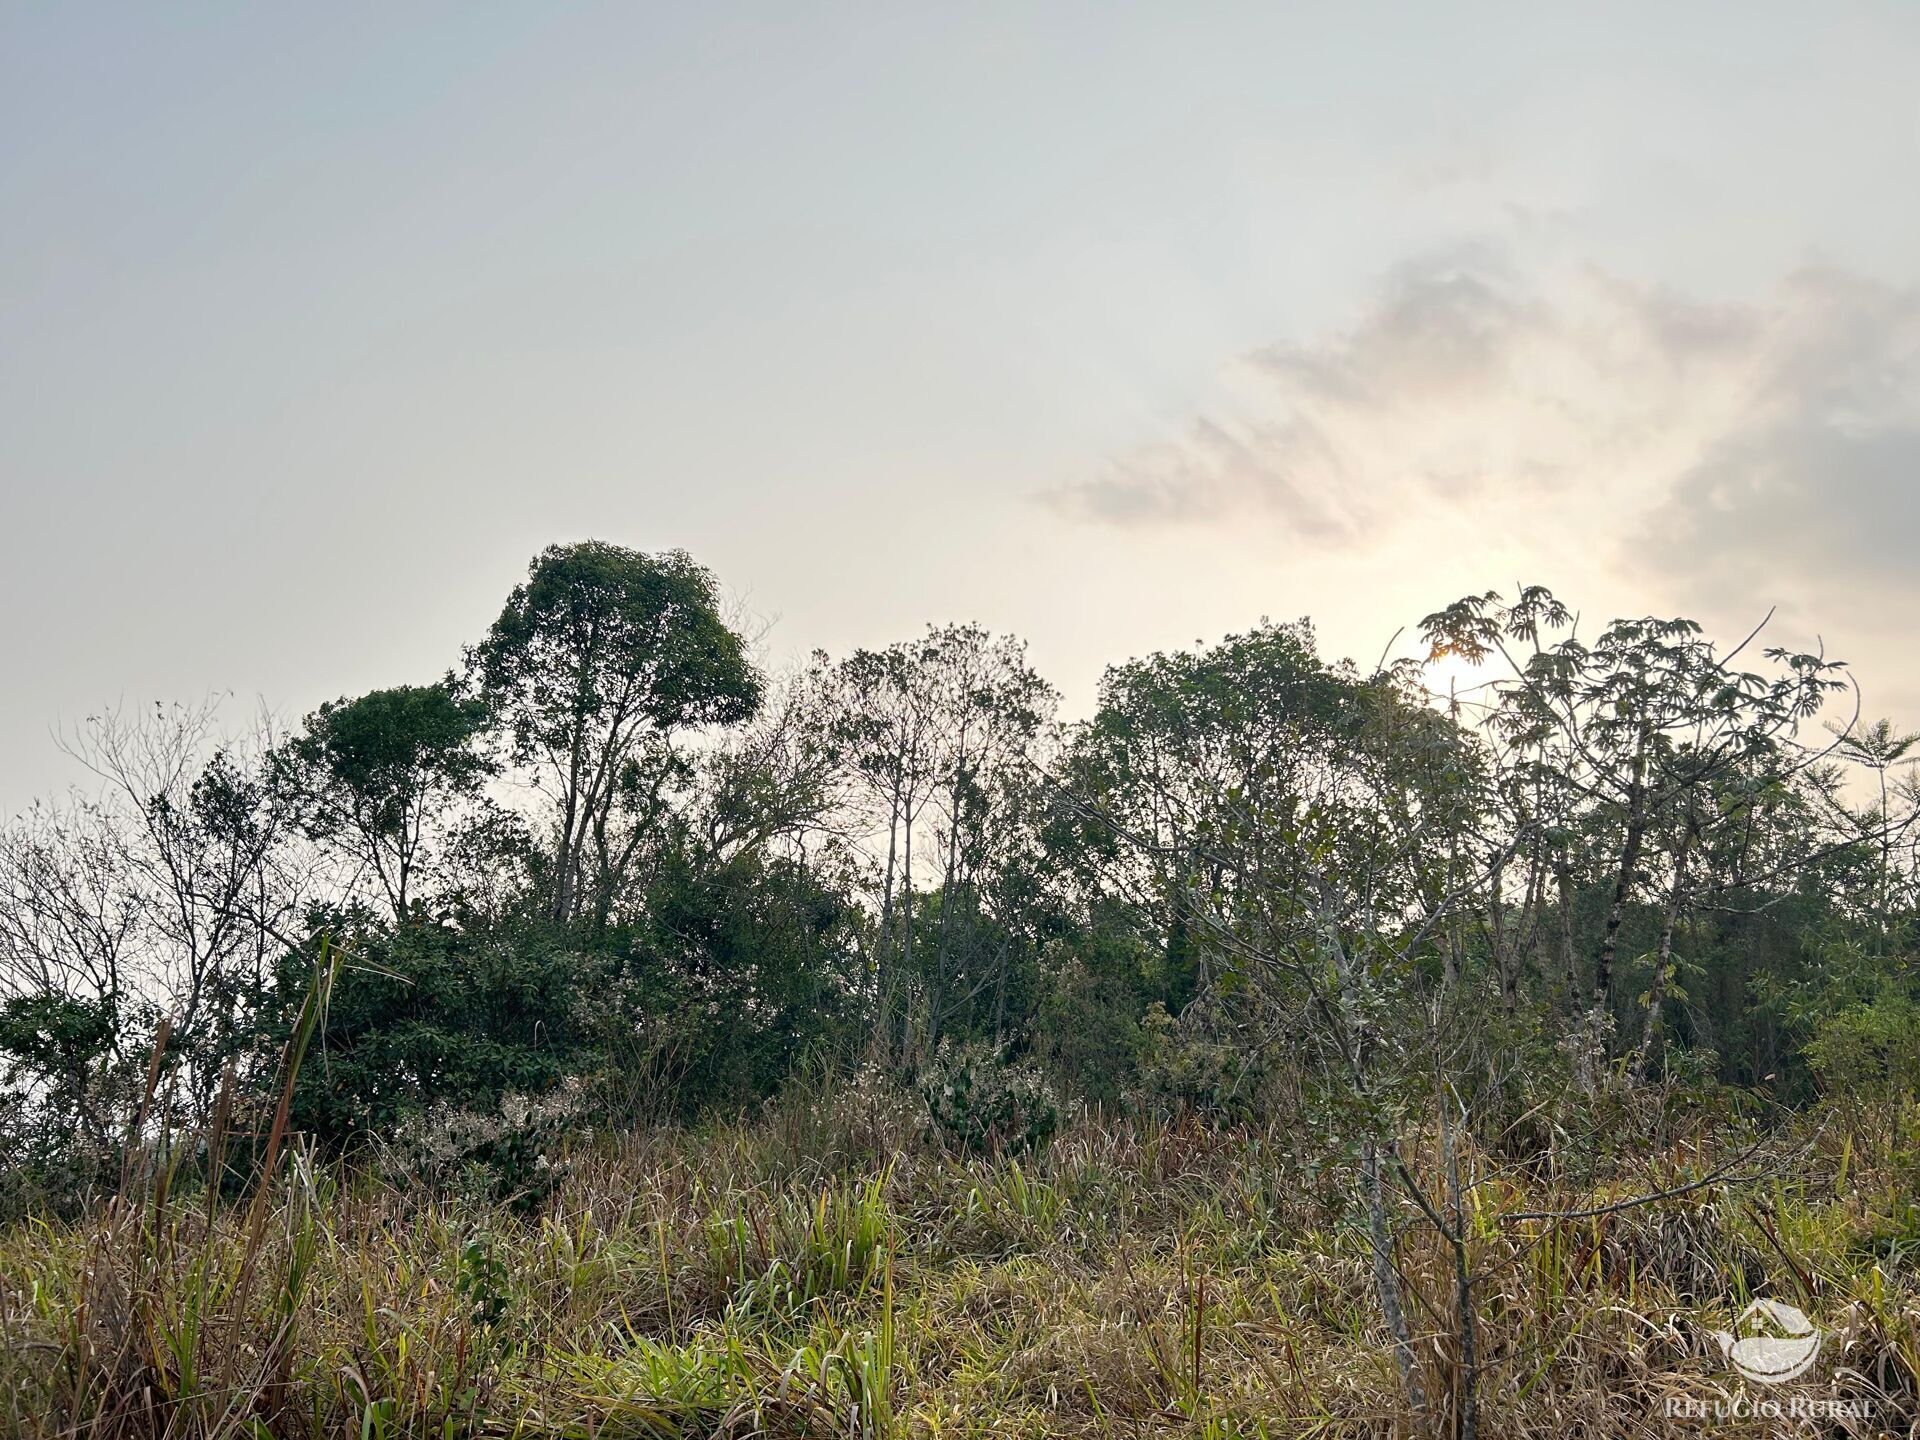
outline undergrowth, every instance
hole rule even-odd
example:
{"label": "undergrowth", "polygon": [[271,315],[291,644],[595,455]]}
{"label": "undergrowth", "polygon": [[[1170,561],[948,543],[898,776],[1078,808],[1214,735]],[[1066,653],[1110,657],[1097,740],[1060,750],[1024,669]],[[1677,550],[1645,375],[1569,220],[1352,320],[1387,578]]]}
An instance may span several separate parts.
{"label": "undergrowth", "polygon": [[[21,1437],[549,1437],[1371,1436],[1413,1433],[1374,1303],[1368,1234],[1340,1171],[1304,1169],[1282,1130],[1070,1118],[1044,1150],[983,1156],[875,1118],[794,1099],[748,1122],[579,1144],[537,1213],[509,1201],[419,1192],[360,1169],[322,1164],[297,1147],[267,1187],[227,1201],[156,1174],[81,1221],[28,1220],[0,1232],[0,1424]],[[1710,1175],[1750,1139],[1703,1133],[1631,1145],[1576,1184],[1547,1166],[1475,1150],[1465,1154],[1479,1323],[1480,1434],[1494,1437],[1699,1434],[1701,1423],[1665,1419],[1669,1396],[1727,1402],[1759,1396],[1728,1367],[1712,1334],[1755,1295],[1779,1296],[1813,1315],[1827,1337],[1814,1371],[1765,1397],[1845,1395],[1872,1402],[1874,1419],[1804,1433],[1909,1435],[1920,1420],[1920,1108],[1901,1102],[1835,1123],[1816,1111],[1769,1141],[1740,1175],[1644,1205],[1602,1208]],[[1394,1232],[1429,1396],[1458,1394],[1450,1261],[1409,1211]],[[1753,1416],[1714,1425],[1718,1435],[1799,1433]]]}

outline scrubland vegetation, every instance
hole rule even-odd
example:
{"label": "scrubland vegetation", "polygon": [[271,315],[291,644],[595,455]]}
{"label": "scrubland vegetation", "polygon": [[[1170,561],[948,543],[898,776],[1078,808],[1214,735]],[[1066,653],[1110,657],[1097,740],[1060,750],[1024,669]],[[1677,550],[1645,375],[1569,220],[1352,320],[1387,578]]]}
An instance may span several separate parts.
{"label": "scrubland vegetation", "polygon": [[[1077,1118],[1038,1156],[962,1156],[927,1141],[898,1101],[868,1086],[792,1095],[753,1121],[579,1142],[538,1215],[335,1170],[300,1155],[262,1196],[209,1206],[203,1194],[140,1190],[84,1221],[17,1226],[6,1239],[6,1407],[17,1434],[700,1435],[1365,1436],[1412,1428],[1378,1316],[1369,1243],[1337,1175],[1313,1166],[1286,1128]],[[1794,1160],[1778,1174],[1598,1216],[1576,1213],[1710,1175],[1750,1128],[1726,1116],[1695,1114],[1656,1144],[1624,1145],[1602,1174],[1573,1178],[1475,1150],[1464,1156],[1478,1294],[1482,1433],[1520,1436],[1661,1434],[1669,1395],[1732,1400],[1743,1392],[1709,1333],[1760,1288],[1817,1311],[1847,1393],[1879,1401],[1862,1434],[1908,1433],[1920,1360],[1920,1301],[1910,1257],[1920,1242],[1920,1109],[1863,1112],[1863,1132],[1817,1123],[1769,1137],[1764,1157]],[[1448,1255],[1417,1227],[1394,1250],[1418,1333],[1420,1381],[1441,1406],[1459,1379]],[[1752,1417],[1715,1433],[1777,1435],[1777,1423]],[[1521,1220],[1544,1208],[1577,1218]]]}
{"label": "scrubland vegetation", "polygon": [[[444,678],[325,705],[290,733],[222,734],[208,708],[99,716],[69,740],[99,785],[16,818],[0,836],[0,1417],[30,1436],[1567,1436],[1920,1434],[1920,1036],[1911,737],[1862,718],[1850,676],[1826,655],[1713,643],[1682,619],[1582,624],[1544,589],[1466,598],[1425,618],[1422,661],[1366,672],[1321,658],[1305,621],[1113,666],[1089,720],[1066,725],[1019,643],[967,625],[770,674],[693,561],[592,543],[543,552],[490,629]],[[1813,1366],[1778,1385],[1741,1376],[1726,1348],[1754,1297],[1795,1305],[1821,1333]]]}

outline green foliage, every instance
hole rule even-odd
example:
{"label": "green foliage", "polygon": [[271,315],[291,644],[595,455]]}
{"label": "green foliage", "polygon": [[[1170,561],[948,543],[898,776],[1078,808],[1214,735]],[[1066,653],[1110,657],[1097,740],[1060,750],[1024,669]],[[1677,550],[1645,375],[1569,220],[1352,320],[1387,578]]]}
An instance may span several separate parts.
{"label": "green foliage", "polygon": [[491,720],[486,702],[443,684],[376,690],[358,698],[323,704],[283,753],[289,779],[303,794],[309,833],[317,838],[339,842],[374,871],[398,919],[404,920],[416,896],[416,879],[427,831],[448,805],[474,797],[498,766],[476,746]]}
{"label": "green foliage", "polygon": [[552,802],[551,915],[564,922],[582,915],[604,924],[627,874],[640,833],[624,826],[652,822],[665,790],[684,772],[667,741],[681,727],[737,724],[755,714],[764,688],[738,637],[721,619],[714,578],[681,551],[651,556],[592,540],[543,551],[468,661],[474,678],[512,735],[517,759],[534,767]]}
{"label": "green foliage", "polygon": [[600,942],[615,982],[604,994],[610,1017],[608,1099],[617,1113],[637,1120],[655,1118],[663,1111],[689,1117],[708,1107],[744,1104],[767,1096],[808,1064],[848,1053],[859,1031],[857,942],[862,919],[832,874],[754,851],[723,863],[698,866],[684,852],[668,856],[648,893],[645,922],[611,932]]}
{"label": "green foliage", "polygon": [[308,719],[306,731],[288,745],[289,756],[315,769],[322,783],[339,787],[343,809],[323,816],[324,820],[363,823],[384,836],[397,833],[434,788],[455,792],[469,790],[493,770],[489,760],[471,747],[490,722],[486,703],[477,697],[459,695],[449,683],[377,690],[355,699],[325,703]]}
{"label": "green foliage", "polygon": [[[341,942],[344,956],[314,1053],[300,1073],[293,1106],[294,1123],[330,1144],[398,1132],[402,1122],[439,1106],[494,1116],[509,1095],[543,1096],[567,1077],[593,1067],[598,1020],[591,1000],[601,976],[596,962],[565,945],[565,936],[533,924],[489,934],[420,921],[393,929],[369,928]],[[303,972],[297,957],[289,957],[281,982],[288,995]]]}
{"label": "green foliage", "polygon": [[65,1079],[84,1077],[110,1050],[120,1025],[116,1006],[106,996],[92,999],[40,992],[14,996],[0,1003],[0,1054],[44,1076]]}
{"label": "green foliage", "polygon": [[943,1045],[920,1085],[928,1114],[940,1134],[966,1151],[1035,1149],[1046,1144],[1060,1122],[1059,1104],[1036,1065],[1008,1060],[1001,1051],[980,1042]]}
{"label": "green foliage", "polygon": [[751,715],[761,689],[737,638],[720,620],[714,578],[681,551],[652,557],[596,540],[546,549],[531,565],[528,580],[514,590],[487,638],[473,653],[477,674],[486,692],[504,706],[504,716],[522,750],[565,749],[580,732],[581,722],[617,718],[664,729],[687,725],[735,723]]}
{"label": "green foliage", "polygon": [[1121,927],[1101,925],[1059,940],[1047,952],[1049,975],[1045,992],[1031,1021],[1033,1044],[1049,1072],[1075,1094],[1104,1107],[1117,1107],[1136,1087],[1146,1034],[1142,1019],[1151,1001],[1164,1014],[1164,1002],[1157,995],[1158,960],[1142,938]]}
{"label": "green foliage", "polygon": [[768,1215],[727,1211],[710,1216],[705,1227],[710,1265],[730,1291],[725,1313],[735,1324],[790,1325],[803,1320],[824,1301],[866,1295],[882,1282],[894,1234],[894,1218],[885,1200],[885,1176],[855,1184],[843,1182],[824,1186],[815,1193],[784,1194]]}
{"label": "green foliage", "polygon": [[1198,1003],[1176,1018],[1157,1000],[1143,1018],[1136,1098],[1149,1109],[1161,1114],[1197,1114],[1223,1121],[1257,1118],[1263,1111],[1265,1068],[1261,1049],[1236,1038],[1226,1020],[1226,1008],[1216,1002]]}
{"label": "green foliage", "polygon": [[28,992],[0,1002],[0,1149],[7,1159],[0,1169],[0,1217],[39,1208],[71,1213],[111,1175],[117,1139],[111,1128],[133,1079],[126,1066],[115,1063],[115,1044],[125,1020],[113,999]]}
{"label": "green foliage", "polygon": [[469,1239],[461,1248],[455,1292],[470,1305],[470,1322],[479,1330],[490,1333],[499,1327],[508,1316],[512,1303],[508,1270],[495,1237],[482,1231]]}
{"label": "green foliage", "polygon": [[1805,1047],[1807,1058],[1824,1089],[1836,1095],[1895,1096],[1920,1092],[1920,1009],[1909,995],[1889,989],[1871,1002],[1849,1006],[1825,1020]]}
{"label": "green foliage", "polygon": [[[1197,928],[1201,896],[1230,903],[1238,890],[1236,866],[1222,862],[1249,827],[1249,807],[1286,794],[1308,757],[1352,744],[1365,717],[1363,696],[1350,671],[1324,665],[1315,652],[1312,627],[1305,623],[1265,626],[1200,650],[1163,653],[1110,668],[1101,683],[1099,710],[1075,736],[1063,767],[1065,789],[1077,802],[1056,818],[1049,833],[1060,861],[1113,901],[1136,906],[1138,928],[1159,941],[1162,971],[1157,992],[1175,1014],[1198,993],[1214,948]],[[1301,863],[1297,845],[1269,857],[1276,864]],[[1275,872],[1270,883],[1285,886],[1286,874]]]}

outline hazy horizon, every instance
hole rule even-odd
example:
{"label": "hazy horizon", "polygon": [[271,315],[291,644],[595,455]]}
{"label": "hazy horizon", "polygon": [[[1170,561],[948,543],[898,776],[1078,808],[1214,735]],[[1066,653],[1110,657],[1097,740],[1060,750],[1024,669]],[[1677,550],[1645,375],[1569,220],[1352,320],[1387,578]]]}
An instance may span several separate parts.
{"label": "hazy horizon", "polygon": [[1920,677],[1906,653],[1907,612],[1920,594],[1905,552],[1920,519],[1920,100],[1920,12],[1896,5],[1544,11],[1517,6],[1155,7],[640,7],[255,10],[238,7],[12,7],[0,16],[0,538],[9,700],[0,712],[0,811],[73,778],[47,731],[103,706],[232,691],[295,718],[325,699],[439,674],[480,634],[541,546],[591,536],[643,549],[686,548],[773,628],[775,656],[882,644],[966,618],[1028,638],[1035,663],[1082,713],[1106,663],[1309,614],[1330,653],[1371,661],[1397,630],[1464,592],[1543,581],[1588,615],[1689,613],[1730,638],[1778,605],[1773,634],[1853,662],[1868,714],[1920,720]]}

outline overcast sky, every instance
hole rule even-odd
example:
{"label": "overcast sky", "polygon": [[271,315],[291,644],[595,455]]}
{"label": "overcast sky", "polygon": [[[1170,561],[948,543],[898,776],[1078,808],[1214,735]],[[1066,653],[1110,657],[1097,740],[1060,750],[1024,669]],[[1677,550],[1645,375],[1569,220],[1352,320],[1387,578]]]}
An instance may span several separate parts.
{"label": "overcast sky", "polygon": [[1853,660],[1870,710],[1920,720],[1913,557],[1920,516],[1920,6],[1827,3],[1628,6],[1192,4],[26,5],[10,0],[0,29],[0,810],[71,778],[47,732],[106,704],[231,691],[296,716],[326,698],[439,674],[482,632],[538,547],[590,535],[645,549],[684,546],[769,619],[775,653],[884,643],[952,618],[1017,632],[1081,712],[1104,663],[1276,618],[1314,617],[1330,651],[1373,660],[1395,630],[1466,591],[1540,580],[1587,613],[1691,613],[1732,632],[1778,604],[1777,634]]}

